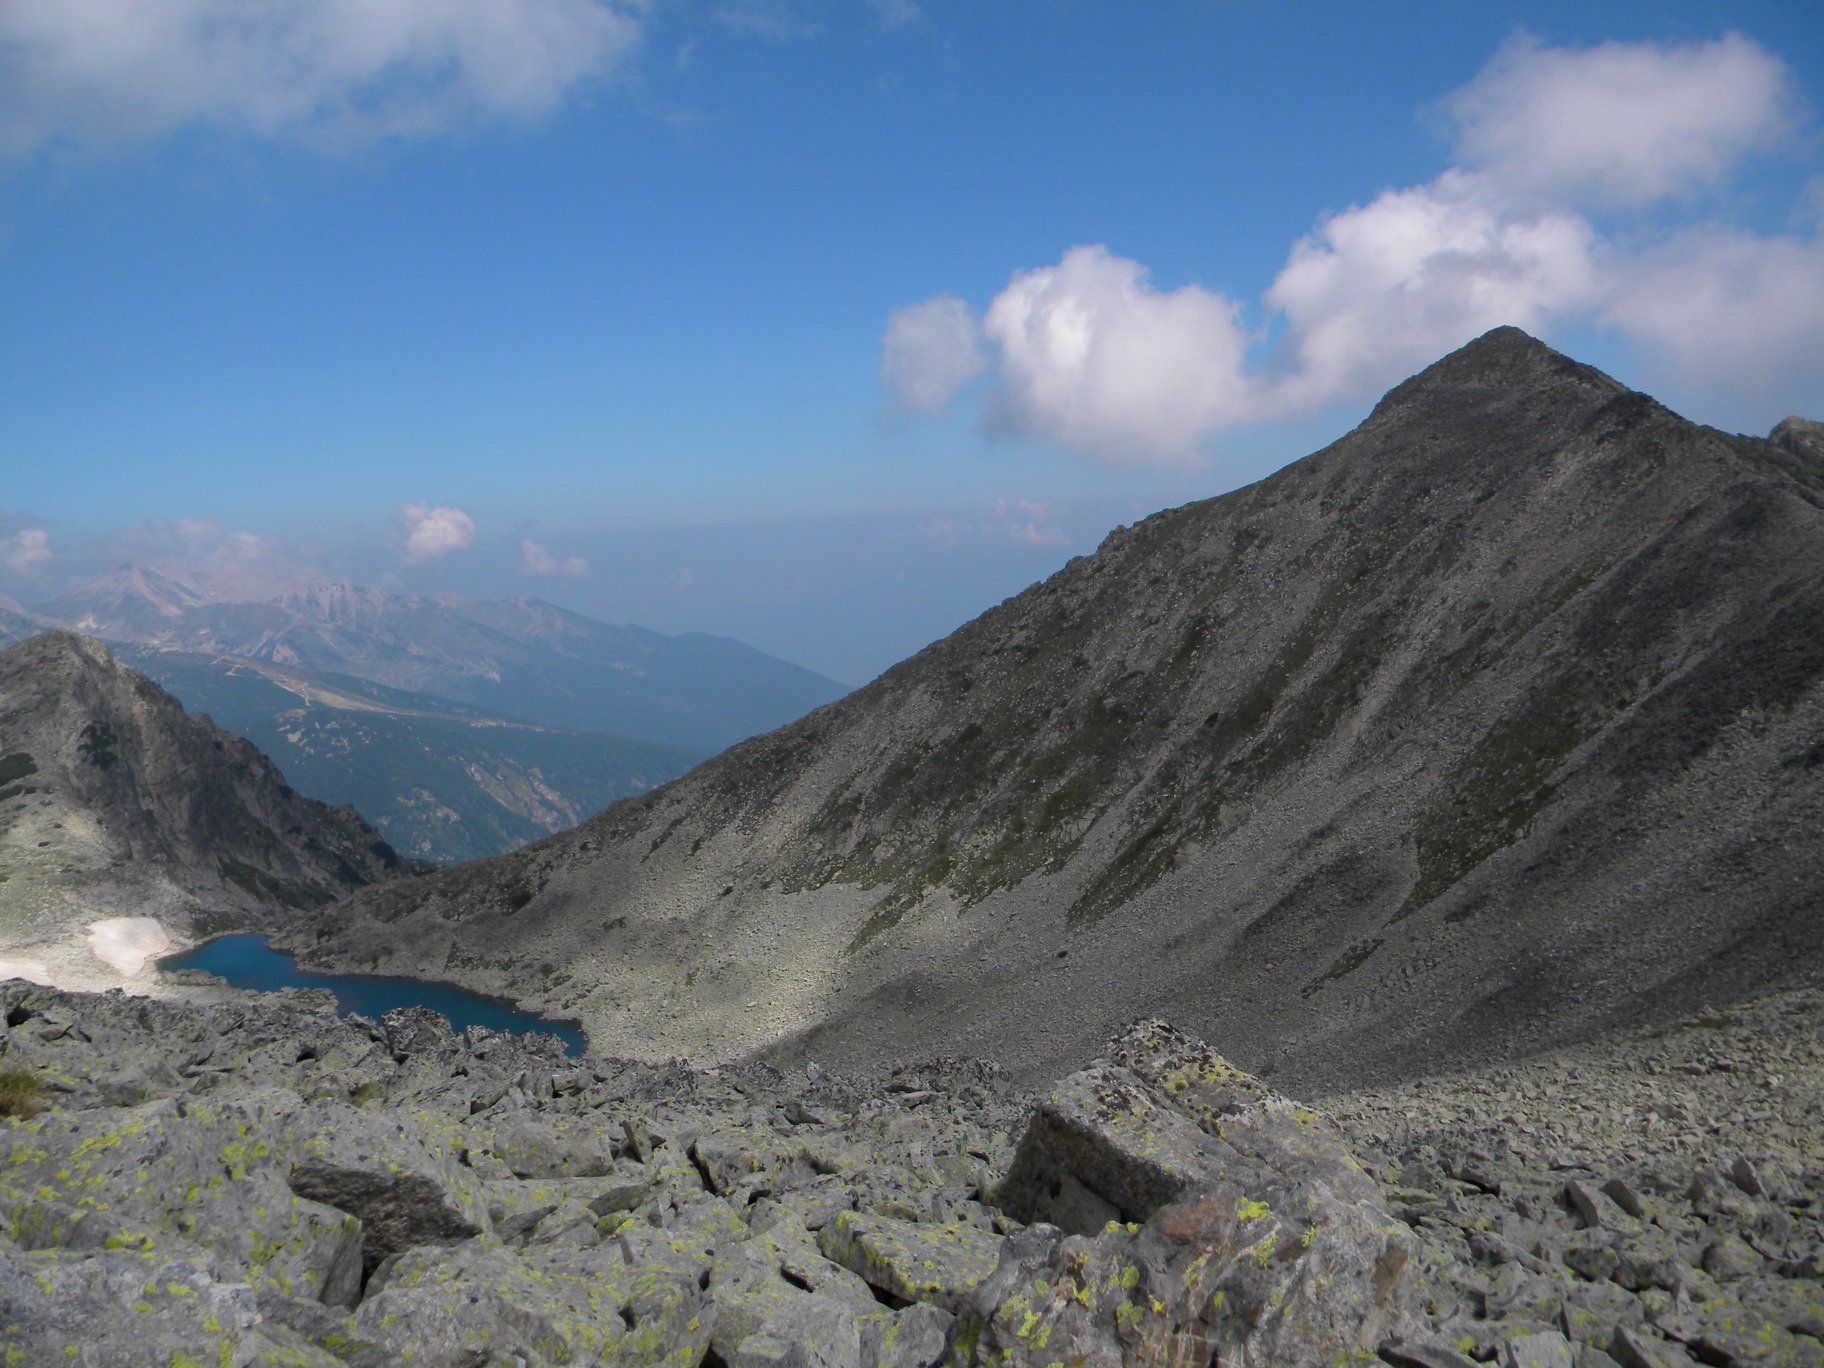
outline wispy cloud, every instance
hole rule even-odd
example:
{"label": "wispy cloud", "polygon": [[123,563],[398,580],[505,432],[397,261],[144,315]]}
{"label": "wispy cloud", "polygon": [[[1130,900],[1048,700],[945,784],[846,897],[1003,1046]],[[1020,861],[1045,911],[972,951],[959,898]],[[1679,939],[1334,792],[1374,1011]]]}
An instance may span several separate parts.
{"label": "wispy cloud", "polygon": [[1536,332],[1587,324],[1612,329],[1688,381],[1771,387],[1797,379],[1817,381],[1824,349],[1824,241],[1817,224],[1786,234],[1761,234],[1726,222],[1713,198],[1749,158],[1790,144],[1802,121],[1788,67],[1748,38],[1735,33],[1705,44],[1611,43],[1585,49],[1551,48],[1523,38],[1506,45],[1471,83],[1448,98],[1457,162],[1432,179],[1328,216],[1295,243],[1260,303],[1260,326],[1247,327],[1241,303],[1198,285],[1156,289],[1143,265],[1098,246],[1073,247],[1054,265],[1018,272],[979,316],[945,296],[895,312],[883,348],[882,381],[905,408],[933,414],[985,369],[992,374],[982,415],[990,430],[1036,436],[1104,462],[1167,465],[1198,460],[1218,431],[1365,396],[1490,327],[1509,322]]}
{"label": "wispy cloud", "polygon": [[406,529],[404,556],[407,561],[416,563],[443,557],[453,551],[466,549],[473,544],[476,528],[475,520],[464,510],[452,506],[415,502],[401,507],[399,516]]}
{"label": "wispy cloud", "polygon": [[640,36],[636,7],[599,0],[146,0],[14,0],[0,5],[0,151],[19,156],[50,145],[109,146],[156,137],[188,124],[203,124],[330,147],[364,143],[377,138],[431,134],[480,116],[536,117],[550,110],[574,87],[609,70]]}
{"label": "wispy cloud", "polygon": [[918,523],[918,530],[925,538],[946,546],[955,546],[967,536],[1010,541],[1029,547],[1061,547],[1069,544],[1070,538],[1061,525],[1061,519],[1069,515],[1070,508],[1048,500],[996,500],[986,515],[935,516]]}
{"label": "wispy cloud", "polygon": [[523,566],[528,573],[541,576],[562,573],[575,577],[585,576],[588,572],[588,563],[583,557],[574,555],[561,558],[552,554],[544,545],[529,539],[522,539],[521,544]]}
{"label": "wispy cloud", "polygon": [[0,559],[11,571],[21,574],[31,573],[54,558],[48,533],[44,528],[26,527],[9,538],[0,539]]}
{"label": "wispy cloud", "polygon": [[987,369],[988,360],[977,322],[965,301],[945,294],[899,309],[890,316],[882,344],[882,381],[903,407],[918,413],[940,413],[959,389]]}

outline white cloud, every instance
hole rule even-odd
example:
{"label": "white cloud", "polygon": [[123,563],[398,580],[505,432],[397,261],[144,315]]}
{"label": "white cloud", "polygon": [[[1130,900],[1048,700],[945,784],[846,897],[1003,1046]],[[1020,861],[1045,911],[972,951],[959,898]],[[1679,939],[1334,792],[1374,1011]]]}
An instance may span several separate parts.
{"label": "white cloud", "polygon": [[1276,386],[1271,402],[1276,410],[1298,409],[1369,389],[1432,359],[1492,327],[1508,323],[1536,333],[1598,297],[1602,288],[1596,233],[1580,215],[1562,211],[1505,213],[1483,177],[1452,170],[1429,185],[1384,193],[1369,204],[1337,214],[1297,244],[1265,297],[1268,309],[1285,317],[1295,366]]}
{"label": "white cloud", "polygon": [[30,573],[37,567],[51,560],[54,555],[50,545],[48,532],[40,528],[25,528],[10,538],[0,539],[0,557],[9,569],[17,573]]}
{"label": "white cloud", "polygon": [[882,380],[902,407],[916,412],[941,413],[957,390],[983,372],[988,366],[978,324],[965,302],[952,296],[944,295],[898,309],[890,317],[882,344]]}
{"label": "white cloud", "polygon": [[560,572],[580,578],[588,573],[587,561],[578,555],[561,558],[553,556],[545,546],[529,539],[522,539],[521,545],[524,568],[530,573],[537,575],[548,575]]}
{"label": "white cloud", "polygon": [[476,525],[472,517],[465,511],[451,506],[434,506],[423,501],[402,505],[400,516],[406,527],[405,560],[416,562],[438,558],[451,552],[468,548],[473,542]]}
{"label": "white cloud", "polygon": [[1692,44],[1610,42],[1582,50],[1543,47],[1524,37],[1508,44],[1471,83],[1449,100],[1462,162],[1483,170],[1507,190],[1610,204],[1641,204],[1706,188],[1723,180],[1746,154],[1772,147],[1792,132],[1794,119],[1789,73],[1781,60],[1737,32],[1712,42]]}
{"label": "white cloud", "polygon": [[1624,262],[1617,287],[1602,320],[1649,347],[1682,379],[1703,384],[1723,384],[1765,394],[1817,380],[1824,371],[1824,239],[1783,236],[1762,237],[1724,229],[1698,227]]}
{"label": "white cloud", "polygon": [[331,145],[435,132],[480,115],[536,116],[551,109],[577,84],[601,73],[638,40],[639,24],[630,12],[603,0],[10,0],[0,6],[0,151],[21,154],[58,142],[105,146],[160,135],[185,124],[202,123]]}
{"label": "white cloud", "polygon": [[[1197,286],[1157,291],[1141,265],[1094,245],[1071,248],[1056,265],[1021,273],[989,304],[979,335],[964,303],[944,297],[898,311],[890,322],[882,374],[907,407],[935,413],[984,363],[994,376],[987,409],[994,423],[1112,464],[1194,460],[1219,430],[1367,396],[1492,327],[1510,323],[1537,333],[1586,324],[1614,329],[1687,381],[1768,386],[1824,379],[1824,237],[1758,235],[1695,212],[1747,157],[1788,140],[1798,125],[1789,68],[1751,40],[1732,34],[1709,44],[1612,43],[1577,51],[1515,41],[1446,104],[1456,118],[1461,161],[1425,184],[1393,190],[1327,217],[1296,243],[1260,302],[1264,327],[1249,331],[1235,302]],[[1602,214],[1627,209],[1619,224]]]}
{"label": "white cloud", "polygon": [[956,546],[962,538],[978,536],[1009,540],[1034,548],[1066,546],[1070,540],[1059,521],[1070,513],[1069,507],[1042,500],[1014,500],[998,499],[985,517],[938,516],[926,519],[918,524],[920,535],[946,546]]}
{"label": "white cloud", "polygon": [[1072,248],[1056,266],[1021,273],[992,301],[984,320],[984,334],[998,347],[1000,380],[997,417],[1009,426],[1118,463],[1167,464],[1188,460],[1205,431],[1246,418],[1253,404],[1252,386],[1240,373],[1248,339],[1237,321],[1238,305],[1192,284],[1165,293],[1150,286],[1144,266],[1095,246]]}

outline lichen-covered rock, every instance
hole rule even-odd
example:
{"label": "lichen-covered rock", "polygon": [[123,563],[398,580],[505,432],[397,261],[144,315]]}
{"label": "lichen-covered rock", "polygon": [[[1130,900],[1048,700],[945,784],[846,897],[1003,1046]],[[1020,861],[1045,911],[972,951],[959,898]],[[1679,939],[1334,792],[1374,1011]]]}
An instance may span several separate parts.
{"label": "lichen-covered rock", "polygon": [[281,1323],[263,1318],[250,1285],[222,1277],[220,1267],[200,1252],[114,1249],[95,1251],[44,1250],[25,1252],[0,1239],[0,1362],[24,1366],[104,1362],[111,1368],[165,1368],[188,1364],[285,1364],[297,1368],[336,1368],[340,1361]]}
{"label": "lichen-covered rock", "polygon": [[1001,1253],[1003,1239],[965,1224],[916,1223],[852,1212],[841,1214],[819,1232],[819,1244],[827,1257],[851,1270],[897,1303],[924,1302],[955,1314],[961,1311],[970,1293],[993,1272]]}
{"label": "lichen-covered rock", "polygon": [[712,1345],[725,1361],[734,1362],[746,1345],[756,1337],[768,1337],[781,1343],[807,1346],[805,1363],[831,1368],[860,1362],[865,1325],[887,1315],[859,1275],[825,1258],[808,1232],[787,1216],[743,1243],[719,1251],[711,1266],[707,1300],[716,1312]]}
{"label": "lichen-covered rock", "polygon": [[479,1234],[487,1224],[486,1205],[476,1185],[464,1173],[456,1157],[440,1143],[435,1119],[424,1114],[390,1122],[343,1104],[320,1104],[301,1114],[285,1137],[286,1179],[293,1192],[351,1215],[360,1220],[365,1239],[363,1265],[370,1273],[386,1256],[423,1244],[451,1243]]}
{"label": "lichen-covered rock", "polygon": [[148,1249],[179,1241],[181,1248],[212,1251],[255,1285],[348,1305],[359,1283],[364,1232],[357,1216],[293,1190],[286,1181],[287,1136],[306,1106],[293,1092],[256,1088],[229,1098],[185,1102],[163,1099],[136,1107],[74,1112],[52,1111],[12,1125],[0,1174],[0,1212],[26,1242],[39,1247],[91,1248],[98,1234],[104,1247]]}
{"label": "lichen-covered rock", "polygon": [[[565,1060],[541,1046],[422,1020],[339,1021],[319,994],[194,1006],[0,985],[0,1066],[41,1080],[39,1115],[0,1122],[0,1330],[24,1364],[56,1363],[73,1343],[100,1366],[174,1363],[413,1365],[702,1364],[962,1368],[966,1365],[1336,1364],[1374,1352],[1397,1368],[1468,1368],[1539,1349],[1578,1368],[1690,1368],[1693,1362],[1784,1368],[1824,1364],[1824,1166],[1806,1123],[1824,1099],[1824,993],[1777,1000],[1718,1047],[1704,1025],[1622,1055],[1567,1133],[1565,1104],[1519,1096],[1515,1069],[1350,1101],[1350,1137],[1174,1032],[1152,1025],[1118,1040],[1094,1068],[1053,1088],[1034,1113],[987,1073],[949,1062],[858,1083],[835,1075]],[[523,1124],[537,1137],[596,1137],[617,1156],[602,1174],[517,1177],[500,1142]],[[1608,1120],[1615,1095],[1638,1086],[1664,1114],[1698,1123],[1670,1136],[1640,1115]],[[1712,1133],[1701,1118],[1739,1112],[1760,1143],[1740,1165],[1742,1133]],[[357,1214],[294,1192],[294,1175],[313,1172]],[[1528,1086],[1555,1098],[1572,1070],[1527,1063]],[[985,1206],[993,1170],[1039,1205]],[[791,1121],[785,1103],[809,1097],[823,1121]]]}
{"label": "lichen-covered rock", "polygon": [[[964,1323],[980,1361],[1011,1364],[1159,1362],[1289,1365],[1367,1361],[1398,1327],[1412,1232],[1381,1209],[1378,1186],[1361,1170],[1332,1122],[1273,1093],[1199,1043],[1158,1022],[1146,1022],[1114,1041],[1106,1059],[1060,1083],[1036,1109],[999,1196],[1021,1219],[1069,1221],[1076,1232],[1041,1223],[1015,1237],[995,1274],[977,1290]],[[1096,1234],[1082,1230],[1082,1215],[1099,1207],[1118,1213]]]}

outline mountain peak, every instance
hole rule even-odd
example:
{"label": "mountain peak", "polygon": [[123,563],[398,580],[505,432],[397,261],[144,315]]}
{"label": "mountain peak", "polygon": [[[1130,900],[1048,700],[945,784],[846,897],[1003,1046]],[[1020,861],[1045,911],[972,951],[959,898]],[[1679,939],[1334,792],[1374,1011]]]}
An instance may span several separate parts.
{"label": "mountain peak", "polygon": [[1370,416],[1377,419],[1420,406],[1460,404],[1465,391],[1563,391],[1575,393],[1585,400],[1601,402],[1629,392],[1627,387],[1595,368],[1569,358],[1516,326],[1504,325],[1484,333],[1387,392]]}
{"label": "mountain peak", "polygon": [[1793,454],[1824,461],[1824,423],[1794,415],[1787,417],[1778,423],[1769,434],[1768,440]]}

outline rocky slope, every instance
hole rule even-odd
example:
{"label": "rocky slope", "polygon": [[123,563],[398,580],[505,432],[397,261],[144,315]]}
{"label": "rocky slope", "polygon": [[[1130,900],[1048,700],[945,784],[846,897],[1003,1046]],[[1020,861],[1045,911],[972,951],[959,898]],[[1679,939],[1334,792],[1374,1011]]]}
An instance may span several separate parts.
{"label": "rocky slope", "polygon": [[841,701],[528,851],[350,900],[297,940],[322,961],[435,973],[583,1017],[595,1041],[620,1052],[870,1061],[960,1048],[1042,1073],[1079,1057],[1137,1010],[1159,1011],[1292,1087],[1411,1074],[1567,1040],[1615,1022],[1656,1020],[1700,992],[1717,1001],[1815,975],[1824,963],[1824,850],[1815,839],[1824,803],[1824,462],[1791,424],[1776,443],[1703,429],[1513,329],[1496,330],[1393,390],[1349,436],[1249,488],[1149,518]]}
{"label": "rocky slope", "polygon": [[562,1364],[855,1368],[1149,1364],[1291,1368],[1366,1362],[1410,1368],[1690,1368],[1810,1368],[1824,1359],[1824,1163],[1815,1122],[1824,1109],[1824,993],[1790,992],[1579,1052],[1301,1106],[1158,1021],[1127,1029],[1090,1065],[1029,1097],[985,1064],[943,1060],[872,1075],[565,1060],[551,1037],[456,1036],[427,1012],[341,1022],[316,994],[192,1005],[0,985],[0,1193],[0,1347],[11,1361],[158,1368],[190,1363],[525,1368]]}
{"label": "rocky slope", "polygon": [[537,600],[478,601],[460,597],[399,594],[318,578],[211,581],[125,564],[34,607],[39,617],[113,642],[246,657],[303,670],[342,674],[468,704],[517,720],[711,752],[796,718],[845,692],[843,685],[731,639],[695,634],[671,636],[634,626],[612,626]]}
{"label": "rocky slope", "polygon": [[193,716],[144,677],[119,665],[101,644],[71,633],[51,631],[0,653],[0,951],[12,969],[70,981],[131,977],[148,954],[230,925],[257,928],[281,915],[293,915],[405,871],[399,857],[352,811],[302,799],[254,746]]}

